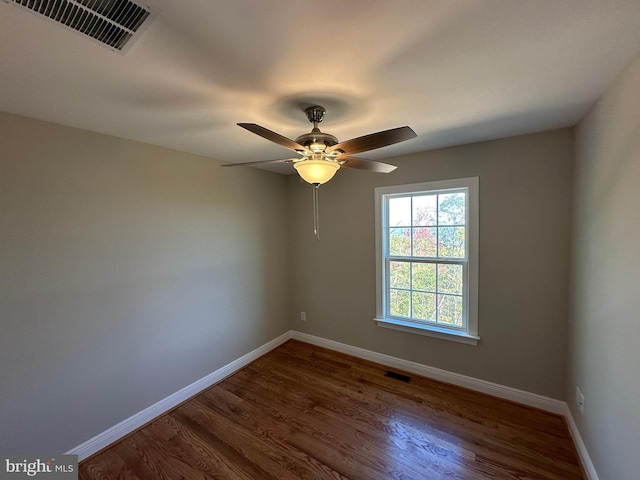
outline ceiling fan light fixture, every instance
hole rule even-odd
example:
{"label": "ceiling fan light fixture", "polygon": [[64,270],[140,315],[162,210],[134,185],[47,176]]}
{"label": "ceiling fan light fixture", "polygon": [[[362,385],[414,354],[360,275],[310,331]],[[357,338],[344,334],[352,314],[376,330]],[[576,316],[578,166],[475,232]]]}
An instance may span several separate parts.
{"label": "ceiling fan light fixture", "polygon": [[312,143],[307,147],[315,154],[318,154],[324,152],[326,148],[327,148],[325,144],[317,141]]}
{"label": "ceiling fan light fixture", "polygon": [[316,160],[310,159],[296,162],[293,165],[296,170],[302,179],[311,184],[319,185],[328,182],[335,174],[340,167],[340,165],[336,162],[325,160]]}

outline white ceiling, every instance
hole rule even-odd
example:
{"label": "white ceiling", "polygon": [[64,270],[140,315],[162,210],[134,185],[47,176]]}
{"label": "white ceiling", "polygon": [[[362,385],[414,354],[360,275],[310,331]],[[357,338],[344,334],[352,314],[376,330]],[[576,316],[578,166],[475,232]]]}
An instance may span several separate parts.
{"label": "white ceiling", "polygon": [[[234,162],[287,158],[290,152],[236,126],[238,122],[253,122],[292,138],[311,130],[302,108],[316,102],[326,107],[327,114],[321,128],[342,140],[407,124],[419,134],[417,139],[361,155],[370,159],[574,125],[622,69],[640,52],[640,0],[291,0],[149,0],[160,12],[126,55],[116,53],[54,23],[5,2],[0,2],[0,110]],[[292,172],[290,165],[269,166],[273,171]]]}

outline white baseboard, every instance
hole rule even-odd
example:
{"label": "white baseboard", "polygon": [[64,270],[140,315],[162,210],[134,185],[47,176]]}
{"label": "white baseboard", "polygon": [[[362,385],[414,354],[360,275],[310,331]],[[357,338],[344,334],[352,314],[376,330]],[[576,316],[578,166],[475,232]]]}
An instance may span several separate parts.
{"label": "white baseboard", "polygon": [[78,460],[80,461],[92,455],[183,402],[223,379],[282,344],[291,338],[291,330],[282,335],[213,372],[126,419],[114,426],[65,453],[71,455],[78,455]]}
{"label": "white baseboard", "polygon": [[566,408],[563,414],[567,422],[569,430],[577,450],[588,480],[599,480],[599,478],[586,447],[581,436],[570,409],[568,405],[565,404]]}
{"label": "white baseboard", "polygon": [[77,455],[80,461],[92,455],[183,402],[230,375],[292,338],[412,373],[491,395],[564,416],[586,473],[589,480],[599,480],[598,476],[566,402],[444,370],[315,336],[291,330],[206,376],[132,416],[65,453]]}
{"label": "white baseboard", "polygon": [[566,409],[565,402],[540,395],[455,373],[418,363],[371,351],[315,336],[298,332],[292,331],[292,338],[312,344],[324,347],[361,358],[416,374],[462,387],[554,413],[564,415]]}

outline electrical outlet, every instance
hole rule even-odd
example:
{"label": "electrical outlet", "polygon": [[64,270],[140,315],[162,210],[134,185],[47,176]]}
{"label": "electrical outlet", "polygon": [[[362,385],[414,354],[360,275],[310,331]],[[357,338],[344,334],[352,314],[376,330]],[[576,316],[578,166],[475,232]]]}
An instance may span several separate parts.
{"label": "electrical outlet", "polygon": [[302,321],[306,321],[306,312],[302,311],[300,313],[300,320]]}
{"label": "electrical outlet", "polygon": [[578,387],[576,387],[576,404],[578,408],[581,413],[584,413],[585,399],[584,395],[582,393]]}

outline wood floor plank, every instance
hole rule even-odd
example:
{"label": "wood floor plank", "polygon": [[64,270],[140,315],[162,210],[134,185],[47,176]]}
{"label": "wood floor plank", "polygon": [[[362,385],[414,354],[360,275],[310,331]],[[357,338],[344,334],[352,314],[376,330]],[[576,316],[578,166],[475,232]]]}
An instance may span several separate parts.
{"label": "wood floor plank", "polygon": [[244,383],[239,386],[230,382],[223,385],[233,393],[242,395],[246,400],[259,407],[265,419],[272,421],[279,434],[287,438],[287,442],[346,476],[352,477],[359,472],[369,478],[376,478],[387,471],[387,467],[373,446],[358,441],[354,441],[344,425],[333,425],[309,414],[311,412],[297,407],[295,400],[288,397],[285,392],[281,392],[277,395],[264,390],[259,380],[249,383]]}
{"label": "wood floor plank", "polygon": [[[421,421],[421,410],[416,410],[416,406],[411,404],[403,404],[404,399],[397,397],[392,397],[386,398],[376,406],[373,405],[374,401],[366,390],[365,386],[361,385],[357,388],[360,394],[364,390],[363,394],[368,400],[360,411],[360,414],[367,411],[372,408],[376,409],[384,416],[391,418],[395,418],[398,412],[403,412],[406,420],[406,424],[410,425],[417,420]],[[265,367],[265,363],[259,366],[255,365],[246,371],[247,379],[252,381],[254,389],[255,388],[256,380],[261,378],[261,374],[256,371],[259,369]],[[274,365],[266,364],[266,370],[270,371],[272,377],[276,376],[278,377],[282,375],[283,370],[287,370],[287,365]],[[486,473],[490,475],[487,478],[501,478],[499,473],[491,471],[485,466]],[[320,393],[320,397],[326,397],[330,391],[325,384]],[[429,459],[432,463],[432,467],[438,465],[439,458],[433,456]],[[305,382],[307,386],[306,395],[313,391],[314,387],[311,383]],[[289,399],[284,401],[290,403],[298,403],[304,400],[301,396],[299,399]],[[468,470],[473,471],[473,466],[466,466],[458,465],[459,469],[466,471]],[[305,374],[298,370],[298,381],[304,382]],[[474,472],[470,478],[484,478],[481,472]],[[429,445],[429,443],[421,443],[422,453],[430,450],[424,447]],[[503,449],[498,453],[504,456],[504,449],[512,447],[509,445],[500,445]],[[414,463],[419,464],[420,456],[417,455],[412,458]],[[483,452],[491,459],[491,451],[484,448]],[[388,433],[387,440],[395,438],[392,431]],[[436,476],[435,472],[433,478],[443,478],[446,476],[441,472],[436,472],[443,476]],[[279,380],[284,385],[290,382],[292,379]],[[232,381],[236,381],[243,376],[238,374]],[[424,424],[421,423],[423,431],[429,431]],[[354,418],[354,414],[351,413],[344,418]],[[477,448],[477,446],[469,442],[469,447]],[[456,478],[454,474],[449,473],[447,478],[451,477]],[[450,458],[450,462],[456,463],[456,459]],[[407,412],[413,412],[413,415],[407,415]],[[450,426],[452,422],[449,418],[448,425]],[[469,425],[467,424],[462,425],[467,429]],[[387,452],[390,453],[392,449],[387,448]],[[476,434],[479,429],[476,425]],[[514,451],[514,455],[520,453]],[[515,471],[515,465],[511,467]],[[440,448],[438,453],[443,452]],[[258,394],[257,399],[262,395]],[[467,456],[470,454],[467,449]],[[399,452],[394,452],[396,456]],[[336,404],[335,400],[331,403]],[[401,453],[398,457],[402,458]],[[400,409],[397,405],[401,405]],[[355,417],[359,417],[356,413]],[[431,452],[435,452],[432,448]],[[342,394],[346,393],[343,390]],[[260,401],[255,399],[253,401]],[[364,424],[367,422],[360,422]],[[403,429],[407,427],[403,426]]]}
{"label": "wood floor plank", "polygon": [[114,449],[107,449],[100,455],[96,457],[94,462],[88,463],[87,462],[79,464],[79,480],[99,480],[111,478],[118,478],[124,480],[143,480],[137,476],[127,464],[115,453]]}
{"label": "wood floor plank", "polygon": [[[446,463],[453,461],[452,456],[459,456],[458,463],[464,458],[473,458],[474,454],[469,451],[463,452],[458,448],[432,437],[426,440],[429,435],[413,429],[407,425],[392,425],[382,417],[371,414],[367,405],[357,407],[348,405],[338,398],[332,398],[331,392],[327,388],[317,391],[318,399],[289,397],[285,391],[278,394],[278,401],[284,409],[291,405],[297,405],[305,416],[305,423],[313,425],[318,429],[325,428],[329,425],[336,425],[339,430],[340,441],[350,444],[364,444],[373,446],[364,454],[368,457],[373,456],[377,458],[388,457],[394,459],[395,467],[402,466],[422,479],[425,471],[434,470],[434,475],[443,473]],[[260,399],[269,395],[259,390],[261,384],[258,375],[247,373],[247,384],[234,385],[252,403],[260,403]],[[306,390],[307,395],[312,394],[314,387],[309,385]],[[323,404],[333,405],[333,409],[323,408]],[[335,412],[336,404],[342,412]],[[233,381],[234,383],[242,377],[238,376]],[[226,387],[233,382],[225,382]],[[445,457],[446,462],[442,461],[441,457]]]}
{"label": "wood floor plank", "polygon": [[238,424],[260,436],[265,437],[279,449],[288,461],[296,465],[290,468],[297,474],[297,478],[328,478],[343,479],[348,478],[343,476],[315,458],[298,449],[286,440],[290,433],[289,425],[283,427],[279,419],[272,419],[266,416],[264,411],[260,406],[246,402],[225,389],[215,385],[198,398],[212,409],[221,413]]}
{"label": "wood floor plank", "polygon": [[385,376],[388,367],[300,342],[291,340],[222,381],[103,451],[80,463],[79,480],[142,479],[172,479],[290,480],[294,479],[431,480],[445,479],[476,480],[576,480],[584,477],[564,420],[559,416],[404,372],[412,379],[406,383]]}
{"label": "wood floor plank", "polygon": [[[384,377],[385,368],[371,363],[365,365],[371,370],[371,366],[375,367],[376,372],[367,371],[366,379],[357,373],[357,368],[350,368],[351,379],[347,384],[351,390],[357,389],[358,393],[373,381],[381,390],[377,396],[385,407],[407,401],[401,410],[405,414],[415,412],[412,422],[419,422],[421,417],[429,418],[431,424],[422,426],[427,429],[444,422],[447,431],[455,431],[458,438],[463,439],[473,433],[474,444],[477,438],[483,438],[481,445],[487,448],[482,452],[491,461],[493,451],[499,456],[504,456],[505,451],[512,450],[507,459],[516,462],[522,461],[521,455],[529,455],[523,460],[532,462],[530,468],[541,469],[540,473],[544,475],[547,467],[554,471],[565,466],[563,462],[558,463],[559,452],[571,460],[566,476],[560,478],[570,478],[575,462],[575,451],[571,442],[566,442],[567,434],[566,428],[559,430],[556,426],[563,426],[563,421],[560,417],[457,387],[414,376],[419,381],[429,384],[429,390],[422,391],[413,384],[409,385]],[[310,369],[313,376],[317,375],[315,356],[322,357],[322,351],[304,349],[304,355],[290,356],[289,361],[298,360],[297,367]],[[535,424],[543,423],[552,427],[554,433],[549,435],[539,427],[535,429],[527,428],[526,433],[533,434],[537,444],[531,445],[520,425],[532,424],[530,412],[537,412]],[[473,401],[465,405],[454,399],[470,395]],[[432,394],[434,387],[443,386],[447,391],[437,393],[437,399]],[[496,422],[493,418],[498,418],[502,411],[507,412],[505,421]],[[313,357],[306,364],[300,361],[300,357],[309,354]],[[346,372],[338,372],[335,381],[339,382],[345,377]],[[429,411],[416,410],[417,405],[419,409],[424,402],[429,405]],[[516,418],[516,427],[512,426],[513,422],[508,418]],[[499,428],[500,436],[491,434]],[[556,441],[559,434],[563,434],[560,443]],[[468,428],[471,424],[474,428],[472,433]],[[362,362],[359,358],[353,362]],[[518,412],[517,416],[512,412]]]}
{"label": "wood floor plank", "polygon": [[188,423],[175,418],[175,415],[182,410],[180,409],[166,415],[149,425],[150,429],[146,433],[150,439],[160,440],[166,444],[171,444],[173,449],[181,459],[189,465],[206,474],[206,478],[235,479],[247,480],[253,478],[251,468],[247,473],[243,467],[245,459],[238,456],[236,452],[225,445],[222,440],[217,438],[212,441],[207,429],[205,439],[198,435],[197,429],[192,429]]}

